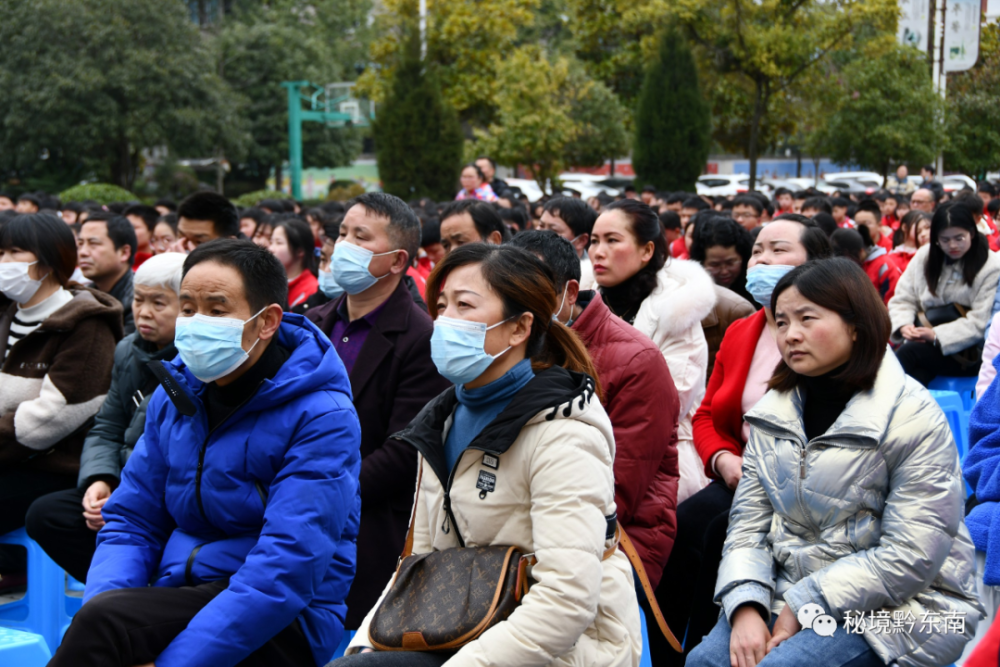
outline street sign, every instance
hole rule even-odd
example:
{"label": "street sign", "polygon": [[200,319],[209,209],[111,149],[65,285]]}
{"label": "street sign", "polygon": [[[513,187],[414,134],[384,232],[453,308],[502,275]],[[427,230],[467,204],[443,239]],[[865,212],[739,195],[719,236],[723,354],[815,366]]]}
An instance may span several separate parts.
{"label": "street sign", "polygon": [[944,60],[946,72],[964,71],[973,67],[978,59],[981,15],[981,0],[947,0],[945,25]]}
{"label": "street sign", "polygon": [[930,16],[930,0],[900,0],[900,16],[898,26],[898,41],[902,44],[916,47],[923,52],[927,51],[929,43],[929,37],[928,32]]}

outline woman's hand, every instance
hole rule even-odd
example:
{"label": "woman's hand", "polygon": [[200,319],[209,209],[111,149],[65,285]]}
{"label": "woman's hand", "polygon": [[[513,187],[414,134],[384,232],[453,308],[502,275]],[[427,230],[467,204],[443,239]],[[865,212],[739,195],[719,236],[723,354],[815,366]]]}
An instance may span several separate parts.
{"label": "woman's hand", "polygon": [[899,331],[901,336],[908,341],[920,340],[916,333],[917,327],[911,324],[908,324],[901,327]]}
{"label": "woman's hand", "polygon": [[716,471],[722,479],[731,490],[735,490],[742,476],[742,467],[743,457],[727,452],[723,452],[716,458],[715,465]]}
{"label": "woman's hand", "polygon": [[933,328],[921,327],[914,327],[914,340],[920,340],[929,343],[933,343],[936,339],[936,335]]}
{"label": "woman's hand", "polygon": [[82,505],[84,509],[83,515],[85,519],[87,527],[95,532],[100,530],[105,524],[101,512],[102,508],[110,497],[111,493],[111,488],[105,481],[96,481],[89,486],[82,501]]}
{"label": "woman's hand", "polygon": [[756,607],[751,604],[740,606],[733,614],[730,648],[731,667],[754,667],[765,657],[771,636],[767,624]]}
{"label": "woman's hand", "polygon": [[766,647],[766,652],[769,653],[776,647],[784,641],[793,636],[801,630],[801,625],[797,620],[789,605],[786,605],[780,614],[774,626],[774,631],[772,636]]}

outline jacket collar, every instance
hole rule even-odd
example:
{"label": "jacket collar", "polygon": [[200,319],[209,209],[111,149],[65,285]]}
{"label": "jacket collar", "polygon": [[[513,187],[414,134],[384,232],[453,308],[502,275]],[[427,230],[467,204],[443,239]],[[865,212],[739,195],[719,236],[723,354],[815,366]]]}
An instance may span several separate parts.
{"label": "jacket collar", "polygon": [[[904,390],[907,379],[903,370],[892,351],[888,347],[872,389],[854,394],[843,411],[826,433],[809,442],[845,446],[876,447],[885,437],[894,406]],[[788,392],[769,391],[743,418],[752,426],[770,433],[797,440],[804,445],[807,441],[802,424],[803,399],[801,387]]]}
{"label": "jacket collar", "polygon": [[589,303],[582,311],[579,317],[575,319],[570,328],[578,334],[588,348],[591,345],[599,330],[612,315],[611,311],[604,302],[599,290],[593,290],[593,295]]}
{"label": "jacket collar", "polygon": [[[589,376],[554,366],[536,373],[535,377],[517,394],[504,410],[473,439],[468,448],[482,451],[498,456],[506,452],[517,438],[524,426],[530,422],[549,421],[559,418],[570,418],[575,410],[585,411],[594,395],[594,382]],[[433,469],[444,487],[450,476],[444,453],[445,428],[457,405],[456,388],[452,386],[425,406],[406,428],[392,436],[415,447]]]}
{"label": "jacket collar", "polygon": [[[350,374],[350,379],[354,394],[358,396],[386,357],[391,354],[396,342],[384,334],[408,331],[411,311],[414,305],[407,287],[401,279],[399,284],[382,305],[377,317],[366,337],[358,356],[364,363],[355,363]],[[345,309],[347,296],[343,295],[342,299]],[[332,317],[336,318],[336,312],[331,312]],[[332,321],[328,330],[332,330]]]}
{"label": "jacket collar", "polygon": [[74,298],[44,321],[39,327],[39,331],[66,331],[71,330],[82,320],[89,317],[104,317],[110,325],[117,341],[123,337],[122,324],[122,306],[120,302],[109,294],[90,288],[79,286],[74,286],[69,289]]}

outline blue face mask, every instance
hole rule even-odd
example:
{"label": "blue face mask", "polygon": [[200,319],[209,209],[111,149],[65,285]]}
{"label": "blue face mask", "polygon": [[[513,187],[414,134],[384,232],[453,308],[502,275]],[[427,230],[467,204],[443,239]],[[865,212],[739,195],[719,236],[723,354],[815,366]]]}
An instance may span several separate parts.
{"label": "blue face mask", "polygon": [[785,265],[770,265],[758,264],[747,271],[746,289],[760,305],[770,308],[772,294],[779,280],[796,267]]}
{"label": "blue face mask", "polygon": [[234,318],[213,317],[197,314],[192,317],[179,317],[176,322],[175,337],[175,344],[181,359],[195,377],[205,383],[212,382],[233,372],[246,361],[259,340],[246,352],[242,347],[243,327],[263,312],[263,308],[257,314],[245,321]]}
{"label": "blue face mask", "polygon": [[318,282],[320,291],[330,300],[334,300],[338,298],[344,293],[344,289],[334,280],[332,270],[326,271],[320,270]]}
{"label": "blue face mask", "polygon": [[488,327],[483,323],[439,316],[435,321],[431,342],[431,352],[432,360],[441,375],[456,385],[463,385],[476,379],[498,358],[512,348],[507,348],[495,356],[485,352],[484,348],[486,332],[509,320],[505,320]]}
{"label": "blue face mask", "polygon": [[379,280],[389,275],[389,272],[382,276],[376,277],[371,274],[368,268],[372,258],[392,254],[400,251],[397,250],[376,254],[369,250],[345,241],[336,243],[331,266],[334,281],[350,295],[359,294],[374,285]]}

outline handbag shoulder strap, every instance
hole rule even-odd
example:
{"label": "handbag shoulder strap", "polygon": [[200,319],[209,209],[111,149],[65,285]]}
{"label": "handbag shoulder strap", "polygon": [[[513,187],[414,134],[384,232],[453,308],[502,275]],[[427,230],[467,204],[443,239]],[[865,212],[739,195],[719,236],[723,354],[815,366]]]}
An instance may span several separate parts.
{"label": "handbag shoulder strap", "polygon": [[631,563],[637,574],[650,607],[661,632],[671,646],[676,652],[681,653],[683,648],[669,628],[656,600],[655,594],[640,558],[633,544],[624,529],[619,525],[619,543]]}
{"label": "handbag shoulder strap", "polygon": [[420,488],[421,484],[423,467],[423,461],[422,457],[418,461],[418,478],[416,484],[416,488],[413,506],[411,513],[411,517],[402,555],[401,554],[400,560],[409,556],[412,554],[414,538],[414,524],[418,505]]}

